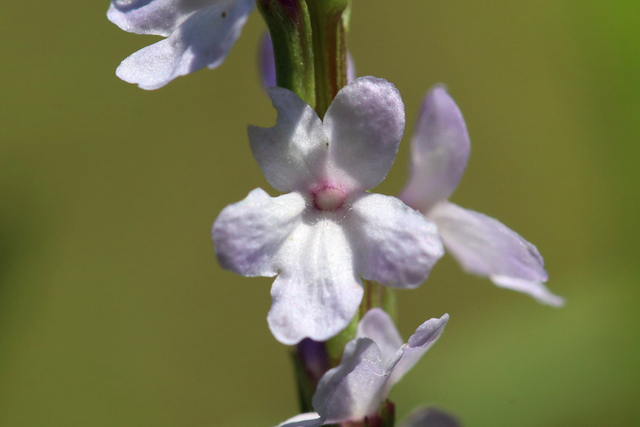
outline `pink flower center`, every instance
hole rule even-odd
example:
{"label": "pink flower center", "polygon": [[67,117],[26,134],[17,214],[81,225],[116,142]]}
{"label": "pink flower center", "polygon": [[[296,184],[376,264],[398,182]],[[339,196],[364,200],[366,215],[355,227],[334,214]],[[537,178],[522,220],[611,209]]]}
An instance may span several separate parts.
{"label": "pink flower center", "polygon": [[316,207],[321,210],[327,211],[331,211],[340,208],[346,199],[346,195],[344,191],[338,188],[332,187],[326,187],[314,193],[314,202]]}

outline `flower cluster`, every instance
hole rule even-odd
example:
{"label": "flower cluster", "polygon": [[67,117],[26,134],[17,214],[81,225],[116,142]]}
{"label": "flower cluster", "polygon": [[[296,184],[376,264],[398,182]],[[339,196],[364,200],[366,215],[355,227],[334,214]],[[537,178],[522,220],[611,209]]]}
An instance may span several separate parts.
{"label": "flower cluster", "polygon": [[[270,185],[283,195],[272,197],[257,187],[242,201],[227,206],[215,220],[211,233],[219,265],[240,275],[275,277],[271,290],[272,304],[267,319],[274,337],[283,344],[297,345],[304,340],[314,344],[313,348],[325,349],[325,342],[349,342],[331,364],[325,351],[313,357],[328,367],[313,370],[314,394],[310,402],[315,412],[303,413],[284,422],[280,427],[307,427],[339,423],[345,425],[379,425],[390,389],[440,337],[450,316],[427,320],[404,344],[388,313],[362,301],[366,289],[376,283],[392,288],[414,288],[422,284],[447,249],[467,272],[488,278],[498,286],[522,292],[546,304],[560,307],[564,300],[550,292],[544,284],[548,278],[541,256],[533,245],[495,219],[448,202],[464,171],[470,154],[470,139],[460,109],[442,86],[436,86],[426,94],[411,141],[410,179],[397,198],[368,192],[384,180],[395,159],[405,126],[405,109],[397,88],[386,80],[369,76],[355,79],[355,68],[346,50],[333,45],[332,52],[339,56],[332,73],[322,72],[315,77],[334,76],[333,84],[316,86],[330,91],[339,81],[349,83],[334,90],[320,114],[291,88],[275,87],[278,68],[271,39],[266,36],[261,46],[262,82],[279,116],[273,128],[249,127],[248,134],[252,154]],[[158,89],[174,79],[205,67],[214,68],[222,64],[254,7],[255,0],[112,0],[107,17],[125,31],[166,37],[126,58],[115,72],[119,77],[144,89]],[[263,0],[258,2],[265,9],[281,3],[284,13],[274,13],[282,21],[291,10],[295,19],[277,31],[310,31],[319,26],[303,25],[303,18],[320,12],[322,6],[306,8],[305,1]],[[413,414],[401,426],[457,426],[456,419],[429,407]],[[314,52],[306,69],[330,67],[320,59],[331,57]],[[354,335],[347,328],[363,313]],[[280,39],[294,43],[302,43],[298,34]],[[289,52],[288,46],[280,46],[281,52]],[[343,19],[330,21],[342,26]]]}

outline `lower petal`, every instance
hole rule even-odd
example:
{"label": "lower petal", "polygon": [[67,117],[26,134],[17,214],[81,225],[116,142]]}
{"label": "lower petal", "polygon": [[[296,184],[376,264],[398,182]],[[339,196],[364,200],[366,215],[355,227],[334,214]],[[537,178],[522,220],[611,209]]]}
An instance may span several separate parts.
{"label": "lower petal", "polygon": [[497,220],[475,211],[467,210],[448,202],[437,203],[427,216],[436,223],[441,234],[446,248],[458,261],[464,270],[470,273],[489,278],[496,285],[525,293],[535,298],[540,302],[555,306],[563,305],[563,299],[551,293],[543,284],[548,278],[542,258],[534,245],[528,242],[518,234]]}
{"label": "lower petal", "polygon": [[376,194],[366,194],[352,204],[353,214],[349,222],[350,233],[354,246],[354,252],[360,256],[357,260],[359,271],[364,279],[373,280],[388,286],[411,288],[417,287],[426,280],[433,266],[444,253],[443,247],[435,225],[429,221],[421,214],[405,205],[398,198]]}
{"label": "lower petal", "polygon": [[276,264],[280,272],[272,287],[272,306],[268,316],[269,326],[276,339],[285,344],[290,345],[296,344],[304,338],[310,338],[316,341],[325,341],[336,335],[347,326],[353,317],[362,299],[363,290],[361,282],[354,271],[352,253],[341,226],[331,220],[320,219],[313,223],[300,224],[278,253]]}

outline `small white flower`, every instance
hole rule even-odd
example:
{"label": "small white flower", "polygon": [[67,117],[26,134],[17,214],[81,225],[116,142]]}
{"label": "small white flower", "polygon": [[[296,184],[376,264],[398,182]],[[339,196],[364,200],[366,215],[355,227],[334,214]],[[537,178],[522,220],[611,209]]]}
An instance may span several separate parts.
{"label": "small white flower", "polygon": [[126,82],[138,84],[141,88],[150,90],[162,87],[177,77],[191,73],[205,67],[216,68],[223,62],[231,48],[239,36],[249,14],[254,8],[255,0],[112,0],[107,15],[108,19],[126,31],[139,34],[163,35],[166,39],[141,49],[124,60],[116,70],[116,75]]}
{"label": "small white flower", "polygon": [[443,87],[437,85],[425,97],[411,143],[411,176],[399,197],[408,205],[423,212],[427,218],[436,223],[446,249],[456,258],[465,271],[488,278],[498,286],[526,293],[543,303],[555,306],[563,306],[563,298],[551,293],[544,284],[548,278],[542,258],[535,246],[497,220],[477,212],[461,208],[447,200],[456,187],[466,167],[470,149],[470,140],[462,114],[456,104]]}
{"label": "small white flower", "polygon": [[[424,322],[404,344],[392,320],[387,313],[377,307],[366,313],[359,324],[356,338],[347,344],[340,364],[326,373],[321,379],[312,400],[313,407],[318,412],[297,415],[277,427],[314,427],[326,424],[361,421],[368,417],[376,417],[381,403],[387,398],[391,389],[420,359],[442,334],[449,318],[447,314],[438,319],[434,318]],[[420,425],[408,421],[407,426]]]}
{"label": "small white flower", "polygon": [[248,128],[252,151],[268,182],[279,191],[290,193],[273,198],[261,189],[253,190],[246,199],[224,209],[213,225],[212,235],[219,262],[225,268],[246,276],[277,276],[271,289],[272,306],[267,319],[276,339],[286,344],[294,344],[307,337],[321,342],[331,338],[347,326],[361,302],[363,291],[361,278],[396,287],[410,288],[419,286],[428,276],[433,265],[444,253],[435,225],[396,198],[366,192],[382,181],[393,163],[404,128],[404,107],[397,89],[387,81],[372,77],[363,77],[344,87],[337,95],[322,121],[313,109],[292,92],[282,88],[271,88],[268,92],[279,115],[274,128]]}

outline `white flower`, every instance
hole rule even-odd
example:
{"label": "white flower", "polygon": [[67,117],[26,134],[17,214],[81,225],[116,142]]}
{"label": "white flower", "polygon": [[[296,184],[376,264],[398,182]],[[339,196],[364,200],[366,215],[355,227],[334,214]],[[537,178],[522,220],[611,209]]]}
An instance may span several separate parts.
{"label": "white flower", "polygon": [[255,0],[112,0],[107,15],[108,19],[126,31],[139,34],[163,35],[166,39],[141,49],[124,60],[116,70],[116,74],[124,81],[138,84],[141,88],[150,90],[162,87],[177,77],[191,73],[205,67],[216,68],[223,62],[231,48],[239,36],[249,14],[254,8]]}
{"label": "white flower", "polygon": [[425,97],[411,144],[411,176],[399,197],[408,205],[419,210],[437,225],[446,249],[456,258],[465,271],[488,278],[498,286],[526,293],[543,303],[560,307],[564,302],[562,298],[550,292],[544,284],[548,278],[542,259],[535,246],[497,220],[477,212],[461,208],[447,200],[457,185],[466,167],[470,149],[470,141],[465,122],[458,107],[443,87],[436,86]]}
{"label": "white flower", "polygon": [[[321,379],[312,400],[313,407],[317,412],[298,415],[282,423],[278,427],[313,427],[326,424],[361,421],[368,417],[376,418],[381,403],[386,399],[390,390],[420,359],[442,334],[449,318],[447,314],[438,319],[434,318],[423,323],[409,339],[407,343],[403,342],[389,315],[378,307],[366,312],[359,324],[356,338],[347,344],[340,364],[326,373]],[[420,424],[408,423],[408,426]]]}
{"label": "white flower", "polygon": [[272,306],[267,319],[276,339],[286,344],[294,344],[306,337],[323,342],[343,330],[353,317],[361,301],[363,292],[361,278],[396,287],[410,288],[419,286],[427,277],[433,265],[444,253],[435,225],[394,197],[366,193],[384,179],[395,158],[404,127],[404,107],[398,92],[392,84],[382,79],[363,77],[344,87],[337,95],[322,121],[313,109],[292,92],[281,88],[271,88],[268,92],[279,115],[274,128],[248,128],[252,151],[268,182],[279,191],[290,193],[273,198],[261,189],[254,190],[242,201],[224,209],[213,225],[212,235],[219,262],[225,268],[246,276],[277,276],[271,289]]}

